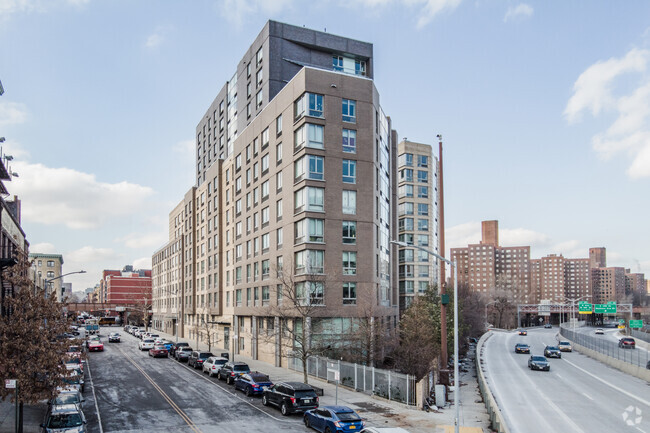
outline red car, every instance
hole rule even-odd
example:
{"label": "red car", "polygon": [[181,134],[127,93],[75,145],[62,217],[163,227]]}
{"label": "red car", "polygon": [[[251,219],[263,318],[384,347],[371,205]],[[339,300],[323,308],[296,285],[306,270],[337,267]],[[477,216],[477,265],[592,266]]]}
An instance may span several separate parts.
{"label": "red car", "polygon": [[149,356],[158,357],[168,357],[168,352],[167,348],[163,345],[154,345],[154,347],[153,348],[149,350]]}
{"label": "red car", "polygon": [[635,341],[633,338],[629,337],[624,337],[619,340],[618,346],[621,348],[628,348],[635,349]]}
{"label": "red car", "polygon": [[104,347],[103,343],[99,340],[91,340],[87,342],[88,351],[103,351]]}

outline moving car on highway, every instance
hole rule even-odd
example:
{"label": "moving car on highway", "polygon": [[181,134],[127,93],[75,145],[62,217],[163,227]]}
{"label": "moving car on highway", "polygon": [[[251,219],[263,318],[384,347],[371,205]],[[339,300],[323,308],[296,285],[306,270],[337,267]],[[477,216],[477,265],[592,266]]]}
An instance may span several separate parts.
{"label": "moving car on highway", "polygon": [[528,361],[528,368],[532,370],[550,371],[550,364],[544,356],[539,356],[531,355]]}
{"label": "moving car on highway", "polygon": [[561,358],[561,353],[559,348],[555,346],[551,346],[547,345],[544,350],[544,356],[548,358]]}
{"label": "moving car on highway", "polygon": [[572,346],[570,342],[568,341],[561,341],[558,343],[558,347],[561,352],[572,352]]}
{"label": "moving car on highway", "polygon": [[619,340],[618,344],[619,348],[622,348],[627,349],[625,348],[635,349],[635,342],[634,338],[628,337],[624,337]]}
{"label": "moving car on highway", "polygon": [[602,328],[598,328],[595,330],[595,334],[599,335],[603,335],[604,334],[604,330]]}
{"label": "moving car on highway", "polygon": [[114,342],[118,342],[118,344],[121,340],[120,334],[117,332],[112,332],[114,333],[110,333],[108,337],[108,341],[109,343]]}
{"label": "moving car on highway", "polygon": [[518,335],[525,336],[527,335],[527,331],[522,329],[519,329],[518,331]]}
{"label": "moving car on highway", "polygon": [[528,344],[522,343],[517,343],[515,346],[515,353],[524,353],[529,354],[530,352],[530,348]]}

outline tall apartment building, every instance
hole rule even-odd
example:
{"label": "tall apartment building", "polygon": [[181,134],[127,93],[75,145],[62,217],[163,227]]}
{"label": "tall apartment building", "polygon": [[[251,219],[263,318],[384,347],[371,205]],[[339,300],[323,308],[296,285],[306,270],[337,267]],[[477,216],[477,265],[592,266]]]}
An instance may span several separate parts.
{"label": "tall apartment building", "polygon": [[623,267],[599,267],[591,269],[591,281],[593,289],[593,303],[600,304],[611,302],[620,302],[624,300],[625,296],[625,289],[626,285],[625,270]]}
{"label": "tall apartment building", "polygon": [[531,259],[531,291],[534,296],[534,304],[542,300],[548,300],[556,302],[567,302],[567,300],[573,300],[591,295],[590,265],[590,260],[585,258],[566,258],[561,255],[551,254],[540,259]]}
{"label": "tall apartment building", "polygon": [[482,241],[478,244],[471,244],[464,248],[451,248],[451,258],[457,260],[459,284],[467,284],[471,289],[492,297],[496,291],[503,291],[511,296],[516,303],[533,303],[535,298],[531,290],[530,246],[502,247],[498,245],[498,221],[482,221]]}
{"label": "tall apartment building", "polygon": [[[403,140],[397,145],[398,159],[398,225],[399,241],[419,246],[439,254],[438,229],[438,161],[434,156],[430,145]],[[398,254],[400,310],[406,309],[417,295],[423,293],[431,285],[438,285],[439,262],[435,257],[429,257],[428,253],[419,249],[400,246]]]}
{"label": "tall apartment building", "polygon": [[63,256],[58,254],[29,253],[29,259],[33,262],[32,266],[34,271],[35,281],[41,281],[42,286],[47,290],[48,296],[55,296],[58,302],[62,301],[64,296],[62,275]]}
{"label": "tall apartment building", "polygon": [[[217,344],[235,352],[280,365],[291,347],[282,331],[287,327],[306,327],[314,341],[351,332],[357,320],[370,314],[373,320],[394,326],[398,316],[397,274],[390,259],[394,212],[396,147],[391,138],[390,121],[382,111],[372,77],[372,44],[285,24],[269,21],[237,66],[232,79],[225,84],[197,126],[196,183],[169,215],[169,242],[153,254],[154,326],[193,340],[208,327],[218,335]],[[300,302],[318,306],[305,324],[298,319],[280,321],[277,306],[287,302],[287,280]]]}

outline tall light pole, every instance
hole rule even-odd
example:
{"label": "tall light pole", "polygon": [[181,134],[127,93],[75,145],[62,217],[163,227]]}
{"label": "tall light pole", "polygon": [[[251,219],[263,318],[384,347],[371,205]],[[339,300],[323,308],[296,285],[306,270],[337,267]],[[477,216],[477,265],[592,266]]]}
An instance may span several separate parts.
{"label": "tall light pole", "polygon": [[576,323],[575,316],[575,302],[585,299],[587,299],[591,298],[591,295],[588,295],[577,298],[565,298],[565,300],[571,302],[571,316],[573,324],[573,329],[575,332],[575,321]]}
{"label": "tall light pole", "polygon": [[52,281],[63,278],[63,277],[74,274],[82,274],[87,272],[84,270],[79,270],[81,271],[76,271],[67,273],[50,279],[45,279],[43,280],[44,284],[45,295],[46,299],[47,297],[48,292],[47,292],[49,284],[51,284]]}
{"label": "tall light pole", "polygon": [[419,246],[399,241],[391,240],[390,243],[404,247],[415,248],[425,252],[448,264],[453,268],[454,274],[454,401],[455,409],[454,432],[459,433],[459,362],[458,355],[459,351],[458,332],[458,288],[457,265],[456,260],[452,261],[445,258],[432,251]]}

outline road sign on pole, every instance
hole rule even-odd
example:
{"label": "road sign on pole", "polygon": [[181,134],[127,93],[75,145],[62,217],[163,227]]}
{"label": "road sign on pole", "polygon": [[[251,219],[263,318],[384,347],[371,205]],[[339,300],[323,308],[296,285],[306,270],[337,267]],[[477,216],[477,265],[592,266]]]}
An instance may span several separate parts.
{"label": "road sign on pole", "polygon": [[588,302],[582,301],[578,303],[579,313],[580,314],[592,314],[592,304]]}
{"label": "road sign on pole", "polygon": [[643,326],[643,320],[630,320],[629,323],[629,327],[632,328],[642,328]]}
{"label": "road sign on pole", "polygon": [[616,314],[617,310],[616,302],[615,304],[611,302],[607,304],[595,304],[594,307],[594,313],[599,314]]}

